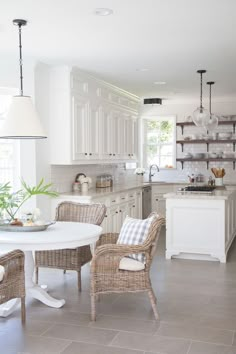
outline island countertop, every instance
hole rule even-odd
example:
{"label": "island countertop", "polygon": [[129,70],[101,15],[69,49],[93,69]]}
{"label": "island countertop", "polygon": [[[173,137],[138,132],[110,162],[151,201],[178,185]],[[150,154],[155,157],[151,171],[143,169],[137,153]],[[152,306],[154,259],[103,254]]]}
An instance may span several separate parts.
{"label": "island countertop", "polygon": [[167,199],[199,199],[204,200],[202,199],[213,200],[227,200],[231,194],[232,195],[234,192],[235,191],[226,190],[215,190],[211,193],[204,193],[190,192],[186,192],[170,193],[164,194],[164,198]]}

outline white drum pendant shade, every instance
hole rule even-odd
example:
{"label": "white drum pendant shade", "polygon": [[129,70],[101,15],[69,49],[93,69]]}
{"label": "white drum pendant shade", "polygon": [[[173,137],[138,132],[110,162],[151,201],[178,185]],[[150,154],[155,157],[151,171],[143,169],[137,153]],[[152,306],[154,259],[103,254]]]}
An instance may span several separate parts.
{"label": "white drum pendant shade", "polygon": [[41,124],[34,106],[32,102],[31,97],[27,96],[16,96],[12,98],[12,102],[7,116],[2,128],[0,131],[0,138],[11,139],[39,139],[46,138],[46,135],[42,128]]}

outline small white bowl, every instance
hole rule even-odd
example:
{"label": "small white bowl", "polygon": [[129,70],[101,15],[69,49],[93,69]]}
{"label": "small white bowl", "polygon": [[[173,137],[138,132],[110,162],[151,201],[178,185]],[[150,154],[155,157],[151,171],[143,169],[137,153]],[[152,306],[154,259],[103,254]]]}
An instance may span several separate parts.
{"label": "small white bowl", "polygon": [[226,133],[228,132],[222,133],[224,132],[218,134],[219,138],[220,139],[224,139],[222,140],[226,139],[230,139],[232,135],[232,133],[230,132]]}

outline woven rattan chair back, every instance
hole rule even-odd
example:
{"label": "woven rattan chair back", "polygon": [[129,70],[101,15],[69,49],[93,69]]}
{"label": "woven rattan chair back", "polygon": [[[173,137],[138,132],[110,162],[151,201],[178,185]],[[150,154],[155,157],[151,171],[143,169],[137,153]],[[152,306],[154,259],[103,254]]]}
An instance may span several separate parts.
{"label": "woven rattan chair back", "polygon": [[[63,269],[65,274],[67,270],[73,270],[77,271],[78,275],[78,288],[81,292],[81,267],[87,263],[91,261],[92,257],[90,246],[86,245],[87,246],[82,246],[75,249],[50,250],[46,251],[39,251],[35,252],[36,284],[38,281],[38,267],[46,267],[58,269]],[[55,217],[56,221],[75,222],[88,223],[97,225],[101,224],[105,216],[106,211],[106,207],[104,204],[96,203],[91,204],[77,203],[69,201],[66,201],[59,204],[56,210],[56,215]]]}
{"label": "woven rattan chair back", "polygon": [[64,221],[77,222],[88,223],[92,224],[99,225],[101,224],[104,218],[106,211],[106,209],[105,205],[98,203],[90,204],[86,204],[71,202],[63,202],[58,205],[58,206],[56,210],[56,214],[55,219],[58,221]]}

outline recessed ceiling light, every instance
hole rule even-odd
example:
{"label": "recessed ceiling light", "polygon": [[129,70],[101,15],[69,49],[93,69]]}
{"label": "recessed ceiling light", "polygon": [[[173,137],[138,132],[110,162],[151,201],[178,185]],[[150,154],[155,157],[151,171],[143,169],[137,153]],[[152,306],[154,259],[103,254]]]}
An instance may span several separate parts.
{"label": "recessed ceiling light", "polygon": [[150,70],[147,68],[137,68],[136,71],[144,72]]}
{"label": "recessed ceiling light", "polygon": [[167,83],[163,81],[155,81],[154,84],[157,85],[164,85]]}
{"label": "recessed ceiling light", "polygon": [[113,14],[113,10],[108,8],[96,8],[94,13],[96,14],[94,15],[101,16],[107,16]]}

